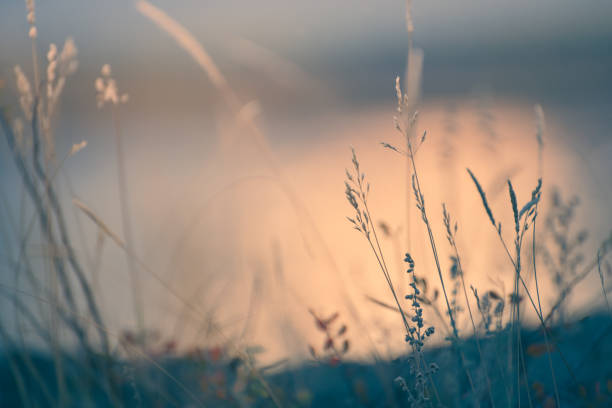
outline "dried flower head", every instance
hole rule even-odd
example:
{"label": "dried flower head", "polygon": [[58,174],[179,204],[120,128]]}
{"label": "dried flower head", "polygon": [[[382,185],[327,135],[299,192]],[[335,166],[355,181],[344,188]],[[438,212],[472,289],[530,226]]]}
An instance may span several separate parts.
{"label": "dried flower head", "polygon": [[55,59],[57,55],[57,48],[55,44],[53,43],[51,43],[47,55],[47,59],[49,62],[55,60]]}
{"label": "dried flower head", "polygon": [[25,1],[26,5],[27,17],[27,22],[33,27],[34,27],[35,21],[35,5],[33,0],[27,0]]}
{"label": "dried flower head", "polygon": [[[49,60],[49,63],[47,69],[47,81],[48,85],[52,85],[54,81],[56,76],[57,62],[55,59],[51,59],[53,60]],[[51,54],[51,51],[48,53]]]}
{"label": "dried flower head", "polygon": [[112,71],[109,64],[104,64],[101,69],[101,76],[95,79],[94,86],[97,93],[96,97],[98,108],[102,108],[107,102],[115,105],[127,103],[129,99],[129,95],[125,93],[120,95],[119,93],[116,82],[111,76]]}
{"label": "dried flower head", "polygon": [[32,107],[34,99],[30,82],[27,77],[24,73],[19,65],[14,67],[14,74],[15,72],[17,90],[19,94],[19,98],[21,107],[27,120],[30,120],[32,116]]}
{"label": "dried flower head", "polygon": [[406,24],[406,29],[409,34],[412,34],[414,31],[414,26],[412,16],[412,0],[406,0],[406,14],[405,18]]}
{"label": "dried flower head", "polygon": [[48,63],[47,68],[47,121],[54,115],[56,105],[63,91],[68,76],[72,75],[78,69],[78,62],[76,59],[77,53],[77,49],[72,38],[68,37],[60,53],[58,55],[58,48],[54,43],[50,44],[47,54],[47,59]]}
{"label": "dried flower head", "polygon": [[109,64],[104,64],[101,69],[101,75],[105,77],[110,77],[111,75],[111,68]]}
{"label": "dried flower head", "polygon": [[87,146],[87,141],[82,141],[79,143],[73,144],[69,153],[69,156],[71,156],[75,154]]}
{"label": "dried flower head", "polygon": [[68,37],[65,42],[61,53],[59,59],[62,64],[66,67],[68,75],[74,73],[77,67],[74,63],[74,61],[77,55],[77,49],[75,45],[74,40],[70,37]]}
{"label": "dried flower head", "polygon": [[397,114],[393,117],[395,128],[405,137],[409,151],[405,151],[387,143],[382,143],[383,146],[404,155],[412,155],[416,154],[418,150],[425,140],[426,136],[426,132],[423,133],[420,139],[416,139],[416,124],[419,114],[415,107],[415,96],[411,93],[409,96],[409,92],[402,92],[400,77],[398,75],[395,82],[395,88],[397,100]]}

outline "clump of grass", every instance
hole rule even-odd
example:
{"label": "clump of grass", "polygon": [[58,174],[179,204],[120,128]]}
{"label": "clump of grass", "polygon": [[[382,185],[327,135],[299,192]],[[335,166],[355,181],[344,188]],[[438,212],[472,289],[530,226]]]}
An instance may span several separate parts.
{"label": "clump of grass", "polygon": [[[46,75],[42,78],[40,73],[34,1],[28,0],[26,5],[32,51],[33,80],[29,79],[18,65],[14,69],[19,101],[23,117],[11,117],[4,108],[0,114],[0,125],[23,185],[33,207],[44,244],[49,250],[50,255],[44,266],[52,277],[53,285],[59,286],[62,297],[51,287],[46,287],[34,276],[31,265],[25,257],[25,248],[28,241],[27,234],[21,241],[15,268],[16,275],[24,268],[32,286],[41,297],[52,299],[51,315],[59,317],[66,325],[81,347],[88,368],[95,371],[100,369],[105,374],[102,379],[104,387],[111,400],[117,401],[116,382],[111,374],[110,345],[96,297],[86,276],[85,270],[73,246],[60,200],[53,179],[65,160],[83,148],[84,144],[73,146],[59,165],[56,165],[56,154],[52,123],[68,77],[76,71],[78,64],[76,60],[77,50],[72,39],[68,38],[60,52],[55,44],[50,44],[46,59]],[[57,322],[53,316],[52,336],[48,339],[54,355],[60,402],[64,403],[66,399],[66,384],[61,381],[64,377],[59,349]],[[87,313],[91,318],[101,349],[97,352],[89,330],[78,317],[83,300]]]}
{"label": "clump of grass", "polygon": [[[525,296],[539,320],[544,338],[543,350],[547,354],[555,403],[560,406],[561,398],[552,356],[553,351],[559,355],[569,374],[571,380],[576,387],[578,380],[573,368],[559,346],[558,341],[551,337],[551,330],[544,315],[540,295],[540,288],[536,264],[536,223],[542,192],[542,180],[539,178],[528,199],[521,204],[512,181],[507,179],[508,200],[512,218],[512,244],[507,243],[501,222],[497,221],[484,190],[473,171],[467,169],[479,195],[486,215],[496,234],[514,270],[513,291],[509,294],[510,316],[505,329],[503,319],[506,303],[503,296],[494,291],[486,291],[482,297],[473,286],[473,293],[486,335],[501,338],[505,336],[508,342],[511,381],[507,379],[506,369],[498,356],[492,358],[496,365],[498,374],[506,392],[506,404],[521,404],[523,393],[529,405],[533,403],[529,383],[527,364],[529,356],[539,354],[537,345],[526,346],[522,337]],[[395,120],[397,128],[407,140],[407,151],[387,143],[381,143],[384,147],[407,157],[413,167],[412,182],[414,199],[422,220],[427,228],[428,237],[433,254],[452,332],[449,338],[454,344],[463,369],[469,379],[475,401],[480,401],[467,366],[467,362],[460,345],[457,318],[462,309],[457,302],[458,289],[462,290],[472,328],[472,334],[481,361],[487,359],[481,340],[476,320],[472,312],[460,257],[456,242],[458,223],[453,223],[447,208],[443,203],[443,218],[447,239],[452,249],[451,262],[451,280],[454,284],[449,298],[440,266],[438,252],[421,187],[415,159],[416,153],[426,140],[426,134],[416,141],[412,128],[416,122],[416,112],[405,121],[406,96],[401,91],[398,79],[396,88],[398,96],[398,116]],[[353,172],[347,171],[346,192],[347,199],[355,211],[355,217],[349,219],[355,229],[363,234],[375,254],[404,322],[404,326],[414,333],[421,326],[422,309],[414,309],[411,321],[416,323],[416,328],[408,325],[405,318],[406,312],[398,301],[377,237],[371,214],[367,206],[367,198],[370,188],[353,149]],[[572,280],[569,287],[549,313],[549,317],[564,302],[568,292],[597,265],[604,297],[607,304],[607,294],[601,264],[602,253],[606,253],[610,246],[605,240],[597,254],[596,263]],[[524,275],[523,254],[529,230],[533,231],[532,254],[535,283],[535,294],[530,290]],[[493,390],[491,375],[497,375],[487,363],[482,366],[489,402],[493,406],[500,402]],[[538,125],[536,136],[541,176],[543,120],[542,108],[536,108]],[[412,258],[408,254],[405,261],[409,263],[413,279],[410,285],[416,291],[406,297],[420,308],[418,287],[414,274]],[[406,337],[416,354],[423,345],[417,333],[416,338]],[[555,242],[565,250],[571,249],[568,238],[559,235]],[[563,225],[567,224],[572,211],[568,211],[560,218]],[[424,402],[415,397],[418,393],[410,397],[410,402],[418,406]],[[404,389],[409,390],[408,382],[404,378],[397,380]],[[576,246],[583,243],[585,234],[580,234],[575,241]],[[386,308],[395,309],[381,301],[370,299]],[[389,228],[385,222],[383,230],[390,237]],[[543,398],[540,387],[537,398]],[[582,259],[576,258],[575,265]]]}
{"label": "clump of grass", "polygon": [[404,151],[388,143],[381,143],[384,147],[407,157],[412,169],[412,187],[416,206],[426,227],[430,246],[434,257],[436,268],[452,331],[452,335],[451,339],[460,356],[462,366],[474,396],[476,392],[471,374],[466,365],[465,357],[461,349],[459,342],[459,334],[456,321],[456,316],[448,296],[440,264],[438,250],[427,211],[415,160],[416,154],[426,139],[426,131],[418,140],[414,138],[415,133],[414,129],[419,112],[412,113],[408,121],[406,121],[407,115],[410,115],[412,105],[409,97],[402,91],[399,77],[396,78],[397,114],[394,118],[396,128],[402,135],[406,141],[407,151]]}
{"label": "clump of grass", "polygon": [[[456,242],[456,236],[458,229],[458,222],[453,223],[450,214],[447,210],[446,206],[443,202],[443,219],[448,241],[453,250],[453,254],[452,258],[453,262],[453,267],[455,270],[455,274],[459,277],[463,291],[465,303],[469,314],[470,321],[472,325],[473,333],[480,359],[484,359],[484,355],[482,350],[478,333],[468,297],[464,276],[464,273]],[[486,367],[483,368],[487,386],[488,394],[492,407],[496,406],[492,392],[491,380]],[[486,328],[488,331],[488,323]]]}
{"label": "clump of grass", "polygon": [[365,175],[362,171],[354,149],[352,149],[352,161],[353,167],[352,171],[346,170],[345,193],[347,200],[355,212],[355,217],[347,217],[353,228],[360,232],[366,239],[378,263],[392,295],[404,325],[406,342],[411,346],[413,353],[411,361],[411,373],[416,377],[412,390],[403,378],[397,380],[406,392],[411,403],[420,406],[430,400],[432,392],[439,403],[439,396],[432,375],[436,370],[437,366],[427,363],[422,352],[423,340],[433,334],[433,326],[422,333],[423,324],[422,309],[416,297],[421,293],[416,285],[416,279],[414,275],[414,262],[409,254],[406,254],[405,262],[409,264],[408,272],[412,278],[410,285],[413,289],[413,294],[408,296],[412,303],[414,315],[411,319],[412,325],[408,319],[408,315],[399,299],[396,291],[379,242],[375,224],[372,219],[367,200],[371,185],[366,180]]}
{"label": "clump of grass", "polygon": [[394,151],[405,155],[409,158],[412,169],[412,187],[417,209],[419,210],[422,220],[427,228],[429,240],[434,257],[439,278],[447,308],[454,336],[458,338],[458,334],[454,316],[451,309],[443,278],[438,255],[438,252],[428,216],[417,170],[415,159],[416,154],[425,141],[426,137],[426,132],[424,132],[418,141],[414,139],[413,130],[418,116],[418,112],[414,112],[407,123],[405,121],[405,115],[409,113],[410,102],[407,95],[403,93],[400,84],[400,80],[398,76],[396,79],[397,109],[398,114],[394,119],[397,130],[402,134],[405,139],[408,150],[405,152],[387,143],[383,143],[383,146]]}
{"label": "clump of grass", "polygon": [[[510,180],[507,181],[509,198],[514,220],[514,256],[512,256],[504,238],[502,234],[502,226],[501,222],[496,223],[484,191],[475,175],[467,168],[469,174],[477,189],[486,213],[498,236],[506,253],[514,268],[514,288],[510,297],[512,334],[512,366],[516,381],[513,386],[520,391],[520,370],[526,373],[522,345],[520,337],[520,305],[522,299],[520,293],[520,284],[522,284],[532,303],[534,309],[542,321],[541,315],[533,300],[521,273],[522,269],[521,256],[524,236],[531,224],[535,223],[536,213],[536,205],[539,201],[542,183],[540,178],[536,187],[532,192],[531,199],[519,210],[515,191]],[[516,394],[520,402],[520,392]]]}

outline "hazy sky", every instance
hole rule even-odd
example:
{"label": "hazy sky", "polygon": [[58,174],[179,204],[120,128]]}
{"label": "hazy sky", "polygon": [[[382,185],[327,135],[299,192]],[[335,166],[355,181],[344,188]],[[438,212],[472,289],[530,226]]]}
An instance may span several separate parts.
{"label": "hazy sky", "polygon": [[[340,42],[355,43],[372,40],[372,36],[393,36],[403,30],[405,6],[403,0],[336,0],[332,1],[242,0],[158,0],[153,2],[181,20],[195,31],[203,33],[214,31],[228,35],[259,36],[280,45],[302,48],[317,44],[317,48],[334,45]],[[543,0],[535,2],[526,0],[504,1],[478,0],[446,1],[437,0],[423,1],[415,0],[413,5],[417,39],[429,45],[473,43],[550,41],[562,37],[588,38],[609,36],[612,31],[609,22],[612,15],[612,3],[604,0],[579,2],[568,0]],[[132,33],[145,26],[145,22],[135,14],[131,1],[113,0],[86,2],[75,0],[37,1],[39,24],[45,27],[54,27],[55,32],[62,30],[75,31],[75,36],[84,32],[112,35]],[[22,0],[4,0],[0,6],[0,16],[3,48],[8,39],[16,34],[15,29],[25,25],[25,6]]]}
{"label": "hazy sky", "polygon": [[[609,100],[611,56],[609,48],[612,38],[612,2],[602,0],[577,2],[568,0],[516,1],[465,0],[461,1],[418,1],[414,2],[415,43],[425,50],[424,96],[468,92],[479,84],[496,90],[541,100],[545,97],[561,101],[573,98]],[[315,77],[331,83],[350,100],[384,99],[389,95],[387,83],[403,70],[406,55],[405,5],[403,0],[358,1],[354,0],[321,1],[243,0],[158,0],[153,2],[194,32],[223,68],[236,69],[228,50],[236,39],[247,39],[293,62]],[[176,65],[191,63],[171,40],[136,12],[133,1],[115,0],[88,2],[73,0],[37,1],[37,18],[42,45],[49,41],[61,43],[68,34],[76,38],[82,69],[96,69],[103,63],[124,64],[127,69],[140,59],[149,71],[174,71]],[[26,63],[29,53],[24,1],[6,0],[0,3],[0,72],[4,77],[17,60]]]}

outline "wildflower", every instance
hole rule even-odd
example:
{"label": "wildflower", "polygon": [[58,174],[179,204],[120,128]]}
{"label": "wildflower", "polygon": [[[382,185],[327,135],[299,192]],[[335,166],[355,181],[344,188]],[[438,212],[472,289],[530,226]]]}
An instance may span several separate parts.
{"label": "wildflower", "polygon": [[116,82],[111,76],[111,68],[109,64],[104,64],[101,69],[101,76],[95,79],[94,86],[97,93],[96,97],[98,108],[102,108],[107,102],[111,103],[115,105],[127,103],[129,99],[129,95],[125,93],[120,95],[117,86]]}
{"label": "wildflower", "polygon": [[405,298],[412,301],[411,304],[413,309],[414,315],[410,320],[416,324],[416,328],[412,326],[408,328],[408,333],[406,336],[406,341],[418,351],[419,353],[424,344],[423,340],[427,337],[431,336],[434,332],[434,327],[429,327],[423,332],[420,330],[424,327],[423,310],[421,304],[419,303],[421,291],[417,288],[417,279],[414,270],[414,261],[410,254],[406,252],[404,262],[408,263],[409,267],[407,273],[411,275],[413,281],[408,284],[414,292],[405,296]]}

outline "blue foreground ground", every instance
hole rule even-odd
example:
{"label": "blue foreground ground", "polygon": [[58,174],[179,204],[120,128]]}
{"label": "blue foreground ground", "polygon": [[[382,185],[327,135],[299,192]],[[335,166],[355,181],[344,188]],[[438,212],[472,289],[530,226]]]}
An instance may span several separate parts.
{"label": "blue foreground ground", "polygon": [[[261,407],[276,406],[269,393],[274,394],[277,404],[286,407],[326,407],[361,406],[365,407],[410,406],[405,393],[395,380],[399,375],[411,382],[409,356],[370,364],[351,362],[313,362],[290,368],[262,369],[265,382],[237,359],[233,359],[218,350],[203,350],[198,355],[178,356],[168,353],[151,359],[111,360],[96,356],[89,360],[73,355],[62,355],[61,371],[57,369],[52,356],[13,348],[4,350],[0,359],[0,407],[45,407],[49,406],[92,407],[118,406],[135,407],[191,407],[200,406],[225,407],[244,406]],[[550,329],[554,345],[551,356],[562,407],[612,407],[612,317],[602,314],[555,326]],[[437,364],[440,368],[433,378],[443,406],[473,406],[476,400],[482,407],[491,406],[491,395],[496,406],[519,406],[517,393],[510,390],[517,377],[511,375],[507,358],[508,332],[503,332],[480,339],[484,358],[480,357],[473,338],[463,340],[460,347],[465,359],[463,364],[454,345],[426,350],[426,360]],[[534,407],[555,407],[555,399],[549,359],[541,330],[525,328],[522,332],[526,372],[521,375],[520,405],[527,407],[529,397]],[[465,367],[471,374],[474,392],[467,378]],[[438,406],[436,399],[432,396],[431,406]],[[62,373],[62,381],[58,381],[58,372]]]}

